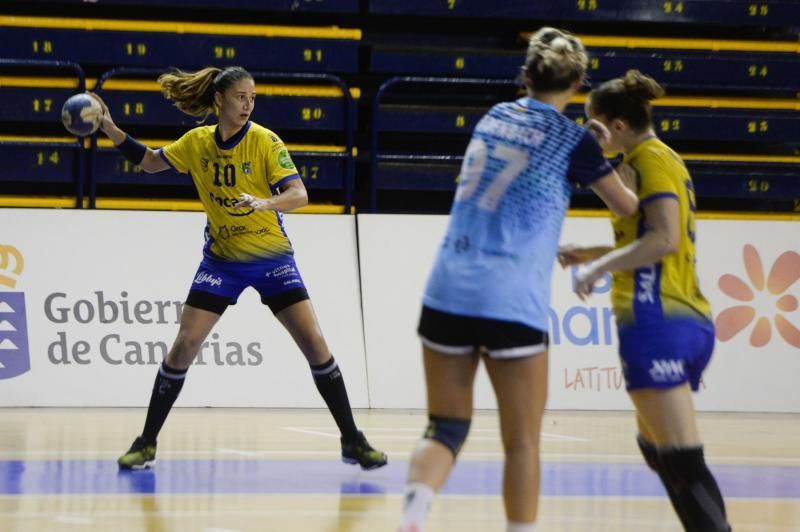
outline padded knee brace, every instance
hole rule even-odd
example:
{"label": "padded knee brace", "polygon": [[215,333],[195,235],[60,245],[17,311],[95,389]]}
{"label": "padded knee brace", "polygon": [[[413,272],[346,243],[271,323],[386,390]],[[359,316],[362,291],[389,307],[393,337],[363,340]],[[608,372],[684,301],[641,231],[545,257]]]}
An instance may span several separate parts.
{"label": "padded knee brace", "polygon": [[455,459],[467,437],[471,423],[470,419],[465,420],[461,419],[433,416],[429,416],[429,423],[423,437],[427,439],[435,440],[447,447],[453,454]]}
{"label": "padded knee brace", "polygon": [[644,439],[641,435],[637,435],[636,440],[647,465],[654,471],[658,473],[659,471],[659,463],[658,452],[655,446],[650,442]]}
{"label": "padded knee brace", "polygon": [[689,532],[728,532],[730,527],[727,521],[724,502],[715,479],[706,465],[702,447],[660,450],[658,461],[662,480],[670,493],[685,529]]}

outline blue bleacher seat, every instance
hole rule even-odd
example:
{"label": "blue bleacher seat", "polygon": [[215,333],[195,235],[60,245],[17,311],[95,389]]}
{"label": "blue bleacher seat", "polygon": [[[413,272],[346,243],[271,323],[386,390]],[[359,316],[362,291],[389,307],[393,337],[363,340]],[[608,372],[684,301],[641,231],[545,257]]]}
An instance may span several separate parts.
{"label": "blue bleacher seat", "polygon": [[[688,154],[684,156],[695,183],[697,197],[772,199],[800,198],[800,182],[797,175],[797,166],[800,162],[800,157],[743,157],[738,160],[726,160],[726,156],[713,154],[699,155]],[[417,154],[381,154],[377,176],[380,190],[455,191],[462,157],[451,155],[424,156]]]}
{"label": "blue bleacher seat", "polygon": [[747,0],[616,0],[612,2],[601,0],[551,0],[547,2],[535,2],[528,0],[494,0],[490,2],[478,0],[370,0],[370,12],[377,14],[451,17],[512,18],[517,20],[573,21],[660,22],[714,25],[759,25],[796,28],[800,26],[800,4],[789,0],[760,0],[756,2]]}
{"label": "blue bleacher seat", "polygon": [[[98,145],[94,170],[95,176],[95,184],[120,185],[186,186],[191,188],[194,184],[188,175],[179,173],[171,169],[154,174],[145,173],[138,167],[125,160],[107,139],[101,139]],[[345,171],[345,153],[343,147],[329,146],[309,146],[286,144],[307,188],[322,190],[342,190]],[[170,141],[141,139],[143,143],[155,150]]]}
{"label": "blue bleacher seat", "polygon": [[[591,82],[597,83],[623,75],[629,69],[634,68],[654,77],[667,88],[736,91],[749,90],[764,92],[794,92],[800,90],[800,44],[779,42],[723,41],[688,39],[651,39],[618,37],[584,36],[583,40],[590,58],[588,73]],[[524,59],[524,50],[500,50],[416,45],[378,44],[371,49],[372,71],[391,74],[515,78]]]}
{"label": "blue bleacher seat", "polygon": [[[750,108],[725,107],[725,99],[710,99],[674,98],[656,102],[654,109],[654,122],[658,135],[667,140],[698,140],[705,141],[761,143],[778,142],[800,144],[800,128],[796,127],[800,119],[800,101],[783,100],[767,101],[752,100]],[[380,131],[395,132],[469,134],[488,108],[476,107],[401,105],[381,105]],[[584,118],[583,97],[578,102],[569,106],[564,114],[578,121]],[[732,100],[740,105],[746,105],[748,100]],[[685,99],[686,105],[675,105]],[[757,108],[760,103],[766,108]]]}
{"label": "blue bleacher seat", "polygon": [[[695,180],[698,197],[748,197],[766,199],[800,198],[800,179],[797,172],[800,156],[748,155],[747,150],[755,146],[800,146],[800,130],[796,126],[800,117],[800,99],[767,99],[672,97],[654,101],[654,124],[659,136],[670,142],[676,141],[736,146],[736,155],[721,153],[688,153],[686,162]],[[371,205],[373,210],[377,208],[377,191],[382,190],[454,190],[466,139],[489,107],[462,105],[452,99],[435,100],[436,89],[452,87],[448,92],[466,98],[477,90],[508,91],[510,81],[489,79],[395,78],[382,85],[373,107],[373,147]],[[434,151],[414,147],[399,148],[393,143],[402,134],[440,140],[429,144]],[[583,108],[587,96],[578,95],[564,113],[579,122],[585,120]],[[449,144],[442,142],[446,137],[463,139]],[[421,94],[429,94],[430,104],[423,104]],[[383,142],[382,137],[393,134],[394,141]],[[392,103],[380,103],[388,98]]]}
{"label": "blue bleacher seat", "polygon": [[[286,129],[319,130],[344,130],[344,108],[341,92],[338,88],[320,87],[272,86],[257,83],[258,96],[252,118],[255,121],[279,132]],[[196,125],[196,119],[182,113],[169,101],[164,98],[155,82],[145,82],[129,80],[115,80],[103,86],[102,95],[116,121],[122,125],[180,125],[190,127]]]}
{"label": "blue bleacher seat", "polygon": [[[332,13],[358,13],[358,0],[226,0],[224,4],[216,0],[102,0],[105,5],[134,6],[151,8],[158,7],[171,7],[193,9],[221,9],[279,12],[309,12]],[[85,3],[87,0],[48,0],[40,3],[65,3],[78,4]]]}
{"label": "blue bleacher seat", "polygon": [[85,65],[122,66],[178,66],[188,68],[215,66],[239,65],[252,70],[312,72],[355,72],[358,68],[358,47],[361,31],[327,27],[323,28],[163,22],[0,16],[0,37],[4,56],[25,59],[71,60]]}
{"label": "blue bleacher seat", "polygon": [[79,159],[82,155],[81,147],[76,138],[62,137],[36,137],[0,135],[0,166],[3,170],[0,174],[0,182],[11,183],[51,183],[74,184],[79,178]]}

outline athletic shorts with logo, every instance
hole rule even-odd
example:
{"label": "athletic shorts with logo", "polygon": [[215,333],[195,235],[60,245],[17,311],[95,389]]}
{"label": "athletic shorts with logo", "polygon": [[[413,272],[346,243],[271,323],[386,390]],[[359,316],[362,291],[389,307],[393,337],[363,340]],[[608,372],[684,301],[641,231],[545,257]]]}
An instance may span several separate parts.
{"label": "athletic shorts with logo", "polygon": [[308,298],[308,293],[293,257],[285,256],[253,262],[236,262],[205,256],[202,261],[193,279],[187,304],[221,314],[226,306],[235,304],[245,288],[252,287],[260,294],[262,302],[268,305],[274,314],[292,304]]}
{"label": "athletic shorts with logo", "polygon": [[709,362],[713,351],[715,332],[712,323],[690,319],[676,319],[645,325],[629,326],[618,331],[621,361],[627,389],[632,390],[644,388],[669,388],[688,382],[693,390],[698,390],[702,374]]}

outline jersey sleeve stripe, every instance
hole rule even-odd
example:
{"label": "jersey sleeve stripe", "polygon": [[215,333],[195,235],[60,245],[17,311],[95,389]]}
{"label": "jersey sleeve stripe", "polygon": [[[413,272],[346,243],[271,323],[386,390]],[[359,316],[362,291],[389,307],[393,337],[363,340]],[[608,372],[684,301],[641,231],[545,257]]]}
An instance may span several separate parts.
{"label": "jersey sleeve stripe", "polygon": [[294,179],[300,178],[299,174],[295,173],[295,174],[290,175],[283,178],[280,181],[271,187],[276,189],[281,187],[285,183]]}
{"label": "jersey sleeve stripe", "polygon": [[639,203],[640,207],[641,207],[651,202],[659,199],[668,198],[672,198],[676,200],[679,200],[678,194],[666,192],[664,193],[657,193],[649,196],[645,198],[641,198]]}
{"label": "jersey sleeve stripe", "polygon": [[176,167],[171,163],[164,152],[163,148],[160,148],[158,151],[159,156],[170,166],[173,170],[178,171]]}

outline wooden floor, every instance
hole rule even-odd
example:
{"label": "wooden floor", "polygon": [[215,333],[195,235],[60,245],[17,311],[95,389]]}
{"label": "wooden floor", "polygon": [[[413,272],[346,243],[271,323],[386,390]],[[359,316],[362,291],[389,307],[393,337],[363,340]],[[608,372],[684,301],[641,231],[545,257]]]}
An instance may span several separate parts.
{"label": "wooden floor", "polygon": [[[408,455],[426,421],[421,411],[360,411],[356,419],[373,444],[390,454],[389,467],[367,473],[339,462],[338,434],[327,412],[312,410],[218,409],[175,409],[159,439],[158,462],[151,472],[118,473],[115,460],[140,430],[145,415],[142,409],[0,409],[0,532],[67,531],[146,532],[323,531],[391,532],[397,526]],[[543,532],[588,531],[681,531],[656,477],[644,467],[635,444],[633,415],[627,412],[548,412],[544,422],[542,499],[539,526]],[[703,414],[699,417],[708,459],[726,497],[729,515],[735,531],[800,531],[800,415]],[[495,413],[476,413],[470,437],[448,486],[433,505],[427,532],[505,531],[500,492],[501,453]]]}

